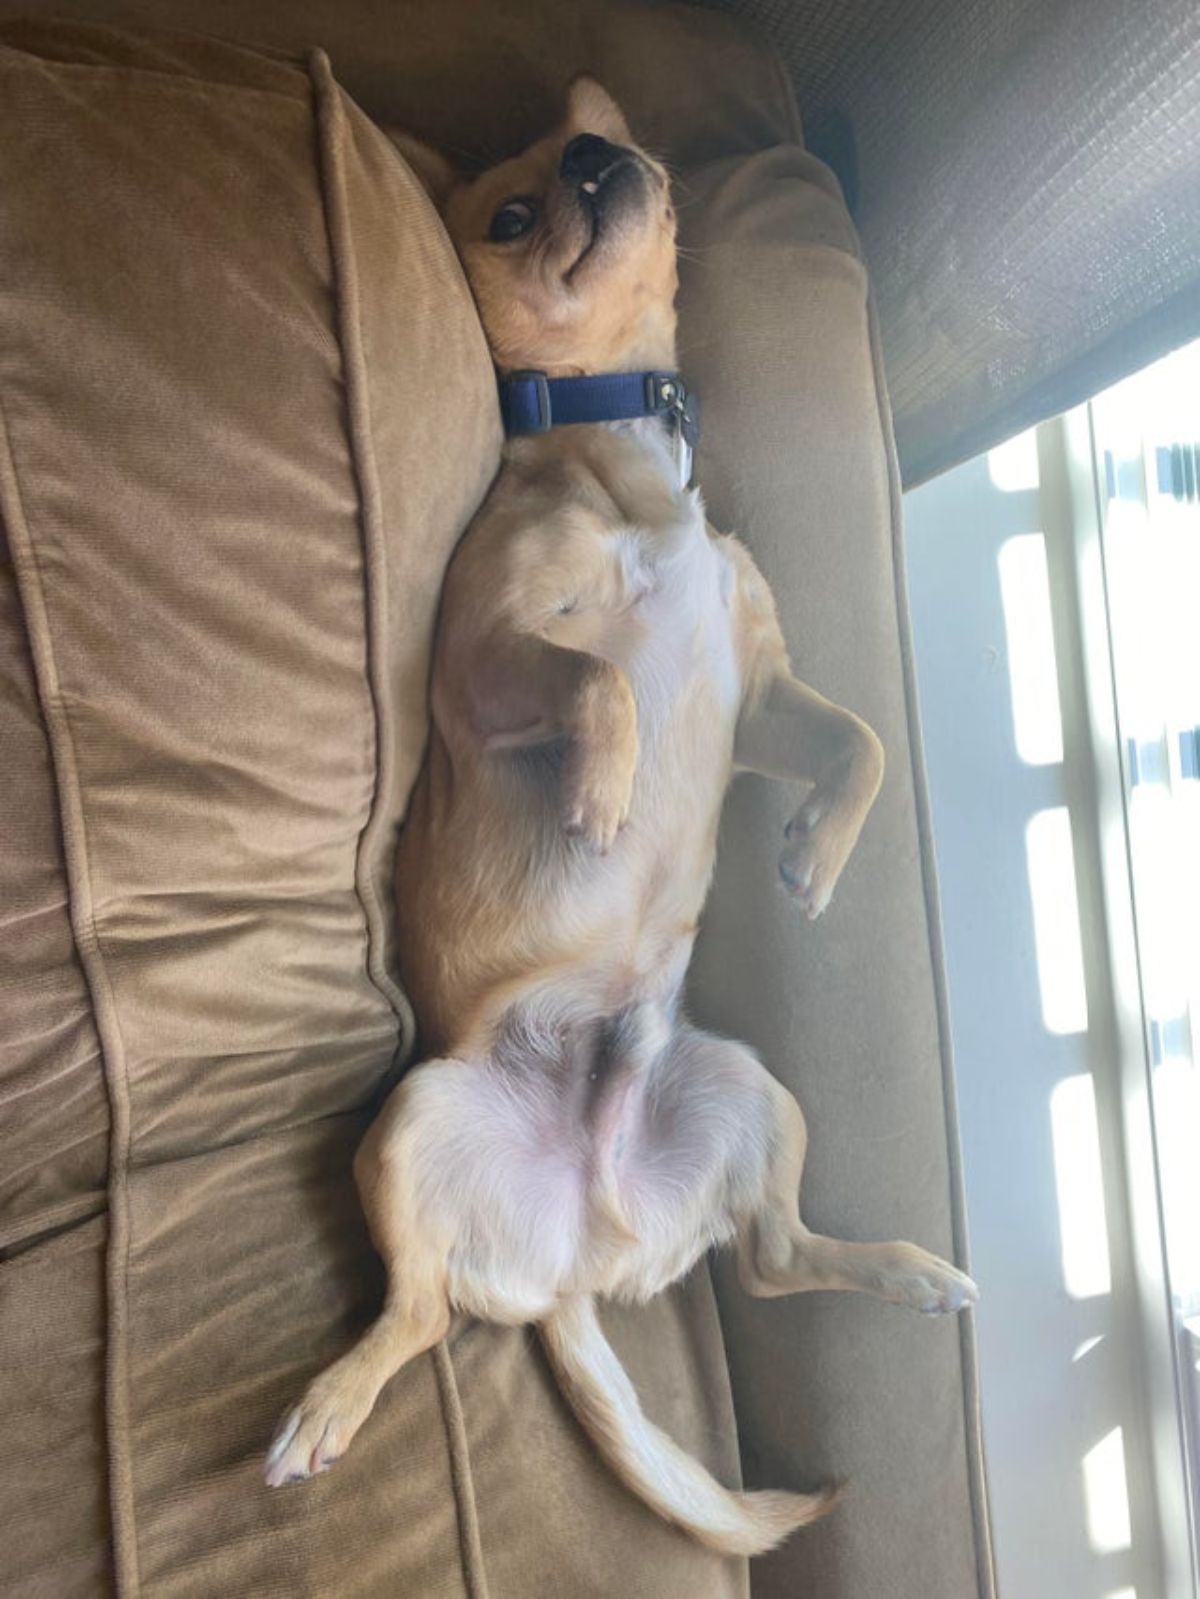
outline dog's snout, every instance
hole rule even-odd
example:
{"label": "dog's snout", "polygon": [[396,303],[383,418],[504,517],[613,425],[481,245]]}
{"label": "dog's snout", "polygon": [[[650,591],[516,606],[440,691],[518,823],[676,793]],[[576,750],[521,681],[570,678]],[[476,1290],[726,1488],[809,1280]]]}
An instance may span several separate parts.
{"label": "dog's snout", "polygon": [[567,143],[563,151],[560,167],[560,177],[567,182],[579,183],[600,181],[614,165],[618,164],[628,155],[625,150],[597,135],[584,133],[576,136]]}

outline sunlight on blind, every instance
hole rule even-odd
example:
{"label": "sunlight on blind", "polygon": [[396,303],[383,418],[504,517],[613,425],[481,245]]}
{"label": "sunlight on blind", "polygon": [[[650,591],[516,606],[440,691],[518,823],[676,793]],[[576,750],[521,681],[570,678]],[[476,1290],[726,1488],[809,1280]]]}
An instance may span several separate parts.
{"label": "sunlight on blind", "polygon": [[1066,807],[1056,807],[1036,813],[1029,821],[1026,832],[1027,865],[1032,906],[1039,983],[1044,1023],[1050,1033],[1065,1034],[1081,1032],[1087,1028],[1088,1016],[1070,816]]}
{"label": "sunlight on blind", "polygon": [[1083,1465],[1089,1536],[1097,1553],[1111,1553],[1131,1546],[1131,1527],[1123,1431],[1119,1426],[1106,1435],[1084,1458]]}
{"label": "sunlight on blind", "polygon": [[1013,493],[1037,489],[1039,481],[1036,429],[1030,429],[991,449],[987,455],[988,472],[992,484],[1003,492]]}
{"label": "sunlight on blind", "polygon": [[998,560],[1008,655],[1010,688],[1015,742],[1020,759],[1033,766],[1059,763],[1063,757],[1063,738],[1044,535],[1039,532],[1019,535],[1006,541],[999,551]]}
{"label": "sunlight on blind", "polygon": [[1063,1080],[1052,1092],[1050,1104],[1064,1284],[1073,1299],[1086,1299],[1111,1292],[1111,1273],[1099,1136],[1092,1076],[1082,1074]]}

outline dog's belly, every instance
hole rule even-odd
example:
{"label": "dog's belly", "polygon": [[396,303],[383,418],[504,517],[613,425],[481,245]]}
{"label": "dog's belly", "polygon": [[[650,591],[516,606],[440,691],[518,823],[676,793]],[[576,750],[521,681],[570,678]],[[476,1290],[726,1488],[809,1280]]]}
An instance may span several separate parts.
{"label": "dog's belly", "polygon": [[417,1223],[425,1234],[447,1238],[448,1296],[457,1307],[487,1320],[518,1324],[543,1318],[564,1294],[585,1292],[643,1301],[677,1279],[710,1247],[732,1237],[737,1209],[729,1172],[750,1170],[742,1147],[755,1130],[758,1092],[735,1059],[696,1053],[692,1035],[658,1002],[638,1001],[608,1015],[573,1009],[561,992],[533,998],[509,1012],[486,1059],[418,1068],[403,1085],[418,1194]]}

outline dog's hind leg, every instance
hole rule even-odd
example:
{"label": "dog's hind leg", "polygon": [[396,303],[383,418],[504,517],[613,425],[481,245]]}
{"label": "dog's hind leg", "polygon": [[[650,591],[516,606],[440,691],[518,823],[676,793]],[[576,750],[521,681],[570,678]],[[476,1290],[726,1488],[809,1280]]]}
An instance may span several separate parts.
{"label": "dog's hind leg", "polygon": [[414,1166],[406,1157],[411,1130],[408,1123],[410,1077],[396,1092],[365,1138],[355,1161],[355,1173],[374,1244],[387,1269],[388,1285],[381,1314],[352,1349],[312,1381],[298,1405],[281,1422],[264,1463],[264,1477],[269,1487],[302,1480],[328,1469],[340,1457],[370,1413],[383,1386],[408,1361],[436,1344],[445,1335],[450,1317],[445,1288],[445,1255],[418,1222],[412,1185]]}
{"label": "dog's hind leg", "polygon": [[743,1287],[755,1297],[774,1297],[811,1290],[848,1290],[862,1292],[927,1313],[951,1313],[974,1303],[978,1293],[971,1279],[948,1263],[910,1242],[859,1243],[838,1240],[811,1233],[801,1219],[798,1199],[808,1138],[804,1118],[793,1096],[770,1078],[774,1111],[774,1135],[760,1204],[739,1228],[738,1249],[739,1274]]}

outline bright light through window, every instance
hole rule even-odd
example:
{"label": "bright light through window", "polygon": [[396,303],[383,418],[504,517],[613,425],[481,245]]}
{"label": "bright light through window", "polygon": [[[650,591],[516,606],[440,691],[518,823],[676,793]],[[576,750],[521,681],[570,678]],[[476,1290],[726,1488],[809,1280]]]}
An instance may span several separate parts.
{"label": "bright light through window", "polygon": [[1106,1554],[1129,1548],[1131,1543],[1131,1528],[1123,1432],[1119,1427],[1112,1430],[1084,1457],[1083,1466],[1089,1536],[1093,1547],[1098,1553]]}
{"label": "bright light through window", "polygon": [[[1111,1290],[1110,1261],[1098,1125],[1092,1076],[1083,1073],[1064,1080],[1053,1090],[1050,1103],[1064,1283],[1068,1293],[1077,1300],[1108,1294]],[[1081,1348],[1075,1359],[1087,1351]]]}
{"label": "bright light through window", "polygon": [[1154,1093],[1156,1152],[1171,1292],[1181,1327],[1200,1312],[1200,1082],[1196,1064],[1200,1025],[1200,624],[1200,347],[1200,342],[1182,348],[1099,396],[1092,404],[1094,436],[1105,489],[1104,545],[1111,616],[1113,659],[1128,796],[1129,840],[1135,895],[1140,972]]}
{"label": "bright light through window", "polygon": [[1051,1033],[1068,1034],[1085,1031],[1088,1018],[1070,818],[1065,806],[1035,813],[1028,825],[1026,835],[1027,862],[1032,906],[1039,982],[1044,1024]]}
{"label": "bright light through window", "polygon": [[1196,849],[1181,825],[1184,820],[1176,793],[1164,783],[1138,783],[1130,797],[1130,842],[1138,892],[1139,936],[1143,959],[1146,1006],[1151,1017],[1162,1023],[1187,1012],[1190,975],[1197,953],[1191,943],[1189,923],[1196,909],[1180,891],[1193,870],[1190,854]]}
{"label": "bright light through window", "polygon": [[1003,492],[1020,492],[1038,489],[1039,481],[1036,431],[1032,429],[1012,438],[988,452],[987,460],[989,476],[994,486]]}
{"label": "bright light through window", "polygon": [[1200,1531],[1200,339],[1087,402],[910,493],[922,709],[926,713],[963,1093],[966,1178],[981,1283],[981,1358],[1002,1586],[1029,1599],[1155,1599],[1184,1594]]}
{"label": "bright light through window", "polygon": [[1021,759],[1031,765],[1057,764],[1063,757],[1063,743],[1049,585],[1044,538],[1040,532],[1011,537],[1000,549],[998,561],[1007,643],[1015,743]]}
{"label": "bright light through window", "polygon": [[1173,1290],[1183,1306],[1200,1307],[1200,1159],[1195,1140],[1200,1123],[1200,1079],[1190,1059],[1185,1056],[1163,1061],[1153,1070],[1158,1122],[1159,1155],[1161,1160],[1166,1240]]}

